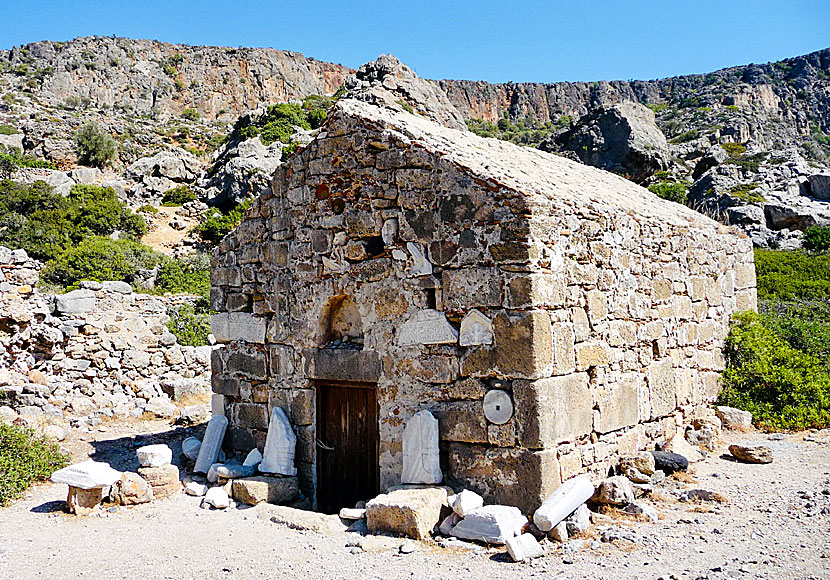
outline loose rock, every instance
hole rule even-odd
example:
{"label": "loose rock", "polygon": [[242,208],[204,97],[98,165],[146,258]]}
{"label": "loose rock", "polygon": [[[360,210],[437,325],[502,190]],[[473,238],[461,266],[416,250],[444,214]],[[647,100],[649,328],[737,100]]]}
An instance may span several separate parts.
{"label": "loose rock", "polygon": [[771,463],[773,460],[772,450],[768,446],[757,444],[736,443],[729,446],[729,451],[733,456],[742,461],[749,463],[764,464]]}

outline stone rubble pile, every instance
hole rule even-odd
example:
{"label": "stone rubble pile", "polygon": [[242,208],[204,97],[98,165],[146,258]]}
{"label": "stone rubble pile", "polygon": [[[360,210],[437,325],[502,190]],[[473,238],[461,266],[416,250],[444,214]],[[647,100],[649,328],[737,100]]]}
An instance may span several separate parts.
{"label": "stone rubble pile", "polygon": [[[25,251],[0,247],[0,390],[4,398],[0,409],[0,420],[11,422],[18,419],[31,426],[68,420],[75,426],[88,427],[100,423],[103,418],[139,416],[146,412],[161,417],[173,417],[179,411],[172,402],[187,394],[203,394],[209,391],[211,347],[180,346],[166,327],[168,319],[166,302],[181,301],[180,297],[164,298],[136,293],[124,282],[81,282],[79,289],[55,297],[37,289],[41,264],[27,256]],[[199,416],[197,410],[190,409],[189,414]]]}

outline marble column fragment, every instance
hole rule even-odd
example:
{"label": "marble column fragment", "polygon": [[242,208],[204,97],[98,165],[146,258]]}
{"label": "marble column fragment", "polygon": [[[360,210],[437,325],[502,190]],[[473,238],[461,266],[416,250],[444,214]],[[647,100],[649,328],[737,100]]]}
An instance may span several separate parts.
{"label": "marble column fragment", "polygon": [[208,424],[206,431],[201,444],[194,469],[194,473],[206,473],[213,464],[217,462],[228,423],[228,419],[224,416],[217,415],[212,417]]}

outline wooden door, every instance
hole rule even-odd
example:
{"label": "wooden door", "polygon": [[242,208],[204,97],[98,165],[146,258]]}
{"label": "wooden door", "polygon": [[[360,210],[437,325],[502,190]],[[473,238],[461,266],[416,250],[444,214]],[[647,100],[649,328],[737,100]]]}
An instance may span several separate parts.
{"label": "wooden door", "polygon": [[370,499],[378,494],[379,488],[377,398],[376,385],[364,383],[338,383],[321,382],[317,385],[317,510],[326,513],[338,513],[342,507],[353,507],[357,501]]}

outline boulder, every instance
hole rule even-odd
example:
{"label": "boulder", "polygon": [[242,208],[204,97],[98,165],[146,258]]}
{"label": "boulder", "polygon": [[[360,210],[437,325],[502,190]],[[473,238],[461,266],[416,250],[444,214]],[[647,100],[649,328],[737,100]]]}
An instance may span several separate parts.
{"label": "boulder", "polygon": [[154,500],[154,492],[152,486],[138,474],[129,472],[123,474],[120,480],[113,485],[110,492],[110,498],[115,502],[121,505],[133,505],[145,503]]}
{"label": "boulder", "polygon": [[764,464],[773,462],[773,457],[772,450],[767,446],[759,444],[739,443],[729,445],[729,452],[735,457],[741,461],[749,463]]}
{"label": "boulder", "polygon": [[582,504],[565,520],[569,536],[578,534],[586,531],[590,528],[591,522],[591,512],[585,504]]}
{"label": "boulder", "polygon": [[154,397],[148,401],[144,409],[145,412],[149,413],[161,418],[168,418],[172,417],[177,413],[178,409],[171,401],[163,397]]}
{"label": "boulder", "polygon": [[622,476],[616,476],[600,481],[592,498],[594,502],[608,505],[623,506],[634,502],[635,498],[633,489],[629,480]]}
{"label": "boulder", "polygon": [[412,111],[444,126],[463,131],[468,131],[463,117],[446,95],[436,84],[420,78],[408,67],[392,55],[381,55],[379,58],[363,65],[354,74],[347,77],[344,83],[349,97],[379,105]]}
{"label": "boulder", "polygon": [[684,432],[682,430],[678,430],[674,437],[663,446],[662,450],[665,451],[681,455],[687,459],[689,463],[694,463],[703,460],[703,455],[686,440]]}
{"label": "boulder", "polygon": [[750,412],[726,406],[719,406],[715,408],[719,418],[720,418],[725,429],[740,430],[745,430],[751,428],[752,424],[752,415]]}
{"label": "boulder", "polygon": [[656,172],[667,168],[670,160],[668,143],[657,125],[652,111],[639,103],[630,102],[599,107],[581,118],[572,129],[555,135],[542,142],[538,148],[549,152],[570,151],[576,154],[583,163],[628,176],[637,183],[641,183]]}
{"label": "boulder", "polygon": [[416,539],[423,539],[429,536],[432,531],[440,522],[441,509],[447,502],[447,490],[439,487],[426,487],[418,489],[398,489],[386,494],[382,494],[369,501],[366,505],[366,513],[368,529],[372,532],[399,534]]}
{"label": "boulder", "polygon": [[78,289],[55,297],[55,308],[60,315],[75,315],[86,314],[95,308],[96,300],[94,291],[84,289]]}
{"label": "boulder", "polygon": [[507,540],[521,534],[523,527],[529,522],[517,507],[498,505],[490,505],[471,512],[452,528],[451,535],[462,539],[475,540],[491,544],[504,544]]}
{"label": "boulder", "polygon": [[156,445],[150,445],[141,447],[136,450],[136,455],[141,466],[148,467],[161,467],[170,464],[172,460],[172,450],[167,445],[161,444]]}
{"label": "boulder", "polygon": [[689,461],[683,456],[678,454],[665,451],[653,451],[650,453],[654,456],[656,471],[661,471],[667,474],[670,474],[676,471],[684,471],[688,469]]}
{"label": "boulder", "polygon": [[643,451],[635,454],[625,455],[620,457],[620,469],[624,472],[630,468],[633,468],[642,473],[649,476],[656,470],[654,457],[651,453]]}
{"label": "boulder", "polygon": [[534,536],[530,534],[523,534],[507,539],[506,544],[508,553],[514,561],[518,562],[538,557],[544,555],[544,550]]}
{"label": "boulder", "polygon": [[274,504],[286,504],[295,500],[299,494],[298,482],[296,477],[273,477],[258,476],[242,479],[234,479],[232,486],[232,492],[234,500],[249,505],[255,505],[262,502],[266,502]]}
{"label": "boulder", "polygon": [[655,508],[650,505],[643,502],[632,502],[625,507],[623,511],[627,513],[642,515],[652,522],[657,522],[659,518],[658,514]]}
{"label": "boulder", "polygon": [[181,491],[181,484],[179,480],[179,470],[175,465],[170,464],[160,467],[139,467],[137,471],[140,476],[144,479],[152,486],[155,498],[162,499],[173,496]]}
{"label": "boulder", "polygon": [[209,489],[207,485],[193,481],[190,481],[185,486],[185,492],[187,495],[201,497],[205,495]]}
{"label": "boulder", "polygon": [[826,172],[809,175],[808,180],[810,187],[810,192],[811,196],[817,199],[825,201],[830,201],[830,173]]}
{"label": "boulder", "polygon": [[208,490],[202,501],[202,508],[211,507],[217,509],[225,509],[230,507],[230,499],[228,494],[222,486],[217,486]]}
{"label": "boulder", "polygon": [[474,510],[480,508],[484,505],[484,501],[482,497],[473,491],[468,490],[464,490],[459,493],[449,498],[448,501],[449,505],[455,513],[462,517]]}

